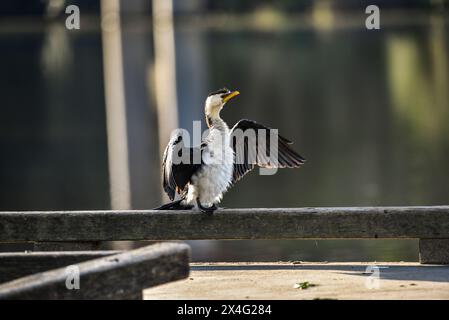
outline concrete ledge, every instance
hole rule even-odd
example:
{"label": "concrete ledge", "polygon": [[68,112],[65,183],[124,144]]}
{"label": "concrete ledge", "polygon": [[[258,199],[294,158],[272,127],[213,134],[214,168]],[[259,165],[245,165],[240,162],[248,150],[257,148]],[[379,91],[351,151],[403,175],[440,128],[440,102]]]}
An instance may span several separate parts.
{"label": "concrete ledge", "polygon": [[[449,266],[440,266],[420,265],[416,263],[351,263],[324,263],[303,262],[299,263],[199,263],[191,264],[191,273],[188,279],[145,290],[144,299],[222,299],[226,300],[249,299],[311,299],[405,299],[449,299]],[[294,287],[296,283],[309,282],[308,288],[303,290]]]}

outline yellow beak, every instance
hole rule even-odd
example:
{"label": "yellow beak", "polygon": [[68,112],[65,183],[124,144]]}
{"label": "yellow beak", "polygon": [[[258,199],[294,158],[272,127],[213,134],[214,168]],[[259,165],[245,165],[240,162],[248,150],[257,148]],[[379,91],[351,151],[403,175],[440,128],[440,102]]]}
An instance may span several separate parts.
{"label": "yellow beak", "polygon": [[240,94],[239,91],[234,91],[226,95],[222,98],[224,103],[225,103],[234,97]]}

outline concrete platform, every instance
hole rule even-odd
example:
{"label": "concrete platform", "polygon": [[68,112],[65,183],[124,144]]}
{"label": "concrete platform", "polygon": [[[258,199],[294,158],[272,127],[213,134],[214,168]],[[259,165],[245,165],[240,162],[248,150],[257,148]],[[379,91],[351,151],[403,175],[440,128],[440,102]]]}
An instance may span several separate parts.
{"label": "concrete platform", "polygon": [[[449,266],[427,265],[421,265],[417,263],[316,263],[295,262],[291,263],[211,263],[191,264],[191,273],[188,279],[175,282],[144,290],[144,299],[223,299],[227,300],[236,299],[449,299]],[[295,284],[307,282],[311,285],[306,289],[295,288]]]}

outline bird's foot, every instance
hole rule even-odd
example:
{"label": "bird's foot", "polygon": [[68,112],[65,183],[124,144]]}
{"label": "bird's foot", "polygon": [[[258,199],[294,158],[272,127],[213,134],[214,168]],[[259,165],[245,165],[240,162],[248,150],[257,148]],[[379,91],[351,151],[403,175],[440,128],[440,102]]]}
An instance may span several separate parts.
{"label": "bird's foot", "polygon": [[207,215],[212,215],[214,211],[218,209],[218,208],[214,203],[212,206],[208,207],[204,207],[199,200],[199,198],[197,198],[196,201],[199,209],[204,213],[209,214]]}

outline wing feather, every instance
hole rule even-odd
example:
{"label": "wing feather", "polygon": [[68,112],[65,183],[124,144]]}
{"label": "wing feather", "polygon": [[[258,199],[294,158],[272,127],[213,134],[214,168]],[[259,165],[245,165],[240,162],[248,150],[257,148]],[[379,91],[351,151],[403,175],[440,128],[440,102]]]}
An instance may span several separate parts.
{"label": "wing feather", "polygon": [[[199,164],[194,163],[194,154],[197,152],[201,152],[201,148],[188,148],[183,145],[182,136],[174,136],[170,141],[164,151],[162,168],[163,170],[163,187],[171,201],[174,199],[176,193],[181,194],[186,191],[186,187],[190,181],[191,177],[201,167],[201,163]],[[173,162],[173,158],[176,152],[181,157],[184,152],[189,152],[189,162],[176,164]]]}
{"label": "wing feather", "polygon": [[[267,168],[297,168],[304,164],[305,159],[290,147],[293,142],[277,134],[277,148],[274,146],[270,148],[270,128],[251,120],[243,119],[236,124],[232,129],[231,134],[231,144],[235,154],[233,176],[233,184],[239,180],[256,166]],[[265,141],[260,141],[259,132],[259,130],[265,130]],[[246,136],[250,129],[256,134]],[[243,137],[237,137],[238,133],[243,133]],[[263,148],[261,142],[267,147]],[[256,155],[253,154],[256,149]],[[255,140],[251,138],[255,136]]]}

